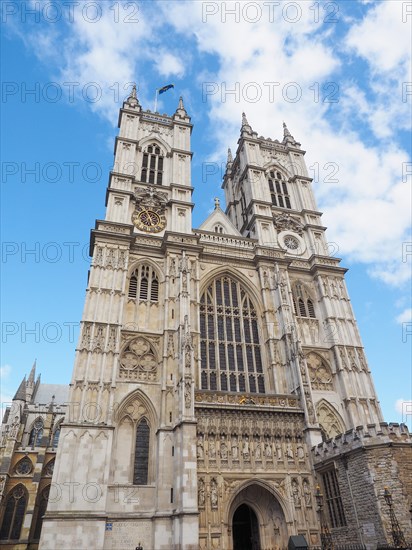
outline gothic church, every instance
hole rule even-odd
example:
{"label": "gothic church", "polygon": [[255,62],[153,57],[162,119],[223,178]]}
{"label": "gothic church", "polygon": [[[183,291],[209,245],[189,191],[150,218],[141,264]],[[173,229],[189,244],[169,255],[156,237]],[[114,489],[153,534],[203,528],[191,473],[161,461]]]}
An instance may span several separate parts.
{"label": "gothic church", "polygon": [[52,482],[59,489],[59,498],[49,499],[39,545],[40,550],[107,549],[184,550],[278,550],[287,548],[291,536],[303,535],[310,546],[319,548],[325,540],[316,495],[323,494],[325,520],[334,544],[358,544],[368,548],[391,542],[391,519],[383,496],[386,485],[391,488],[399,529],[411,540],[412,468],[411,438],[405,425],[384,423],[344,280],[345,270],[329,252],[320,213],[317,209],[301,146],[284,125],[282,141],[258,136],[243,114],[236,154],[229,152],[222,185],[226,199],[225,212],[216,199],[214,210],[198,229],[192,229],[191,120],[181,99],[173,117],[142,110],[134,90],[121,107],[114,165],[107,191],[105,220],[97,220],[91,235],[92,263],[66,414],[61,430]]}

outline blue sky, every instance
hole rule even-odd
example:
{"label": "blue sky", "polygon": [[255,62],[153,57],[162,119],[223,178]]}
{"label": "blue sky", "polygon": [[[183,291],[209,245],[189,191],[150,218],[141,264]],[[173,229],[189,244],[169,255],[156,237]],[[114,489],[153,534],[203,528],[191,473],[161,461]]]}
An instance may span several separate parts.
{"label": "blue sky", "polygon": [[257,134],[281,140],[283,120],[307,152],[307,161],[329,241],[336,243],[343,265],[350,268],[346,280],[386,421],[402,421],[402,401],[412,400],[411,351],[412,332],[411,307],[411,146],[410,129],[412,90],[410,68],[410,24],[412,17],[408,1],[284,2],[65,2],[36,1],[2,1],[2,265],[2,402],[7,401],[36,358],[44,382],[67,383],[70,379],[87,282],[89,233],[96,219],[104,217],[105,191],[112,162],[119,106],[135,81],[142,107],[153,109],[154,90],[173,81],[175,88],[160,97],[159,112],[174,113],[181,94],[194,123],[192,180],[195,188],[194,226],[199,226],[212,207],[215,195],[223,199],[220,171],[205,177],[205,163],[224,163],[228,146],[235,150],[243,110]]}

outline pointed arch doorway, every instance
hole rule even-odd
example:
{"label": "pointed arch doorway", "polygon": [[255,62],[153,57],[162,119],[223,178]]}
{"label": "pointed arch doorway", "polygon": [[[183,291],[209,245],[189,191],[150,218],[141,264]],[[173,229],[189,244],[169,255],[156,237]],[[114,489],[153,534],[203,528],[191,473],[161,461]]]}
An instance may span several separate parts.
{"label": "pointed arch doorway", "polygon": [[240,485],[232,498],[227,510],[227,538],[222,544],[222,550],[262,550],[266,548],[287,548],[289,533],[288,524],[292,524],[292,514],[281,494],[274,489],[273,485],[266,481],[256,479],[247,481]]}
{"label": "pointed arch doorway", "polygon": [[246,504],[241,504],[234,513],[232,526],[233,540],[233,550],[261,550],[258,519],[252,508]]}

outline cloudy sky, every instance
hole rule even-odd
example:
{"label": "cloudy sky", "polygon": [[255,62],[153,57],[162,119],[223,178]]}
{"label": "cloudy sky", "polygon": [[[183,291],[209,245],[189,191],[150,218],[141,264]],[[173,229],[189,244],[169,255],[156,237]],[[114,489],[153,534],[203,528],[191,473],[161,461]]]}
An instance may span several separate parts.
{"label": "cloudy sky", "polygon": [[412,342],[411,275],[412,249],[411,224],[411,122],[412,79],[410,71],[412,4],[404,1],[276,2],[84,1],[3,1],[2,6],[2,265],[2,395],[6,402],[35,359],[44,381],[66,383],[70,378],[88,271],[87,241],[95,219],[104,217],[104,200],[117,126],[118,108],[136,81],[142,108],[153,109],[155,89],[174,82],[175,88],[161,96],[158,111],[173,114],[181,94],[194,124],[193,147],[194,223],[198,227],[212,207],[215,195],[222,198],[220,169],[210,170],[210,162],[219,167],[225,160],[228,145],[235,149],[243,110],[257,134],[281,140],[283,120],[304,149],[316,196],[335,253],[350,270],[346,279],[386,420],[402,421],[402,401],[411,401],[412,387],[410,347]]}

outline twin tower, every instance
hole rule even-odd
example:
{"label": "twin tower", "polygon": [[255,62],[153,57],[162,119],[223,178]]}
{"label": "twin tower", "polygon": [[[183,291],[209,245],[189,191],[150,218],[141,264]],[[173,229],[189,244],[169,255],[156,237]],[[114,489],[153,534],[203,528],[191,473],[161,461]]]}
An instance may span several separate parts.
{"label": "twin tower", "polygon": [[[320,213],[317,209],[301,147],[285,126],[282,141],[257,136],[244,115],[235,156],[229,151],[222,185],[227,200],[224,212],[216,199],[214,210],[197,230],[192,228],[191,121],[181,98],[173,117],[142,110],[134,90],[121,108],[114,166],[106,193],[106,219],[97,221],[91,236],[91,267],[65,422],[62,427],[53,478],[60,498],[49,499],[40,542],[40,550],[133,549],[140,544],[145,550],[252,549],[286,549],[290,535],[304,535],[310,545],[320,545],[320,525],[315,498],[318,483],[327,503],[329,527],[339,541],[372,544],[387,537],[387,520],[378,487],[364,477],[363,495],[370,491],[367,518],[348,491],[352,469],[355,474],[361,460],[367,473],[375,448],[410,448],[406,427],[382,424],[382,416],[344,280],[345,269],[339,266],[339,259],[330,256]],[[405,510],[407,494],[399,477],[400,497]],[[338,466],[344,453],[347,468]]]}

